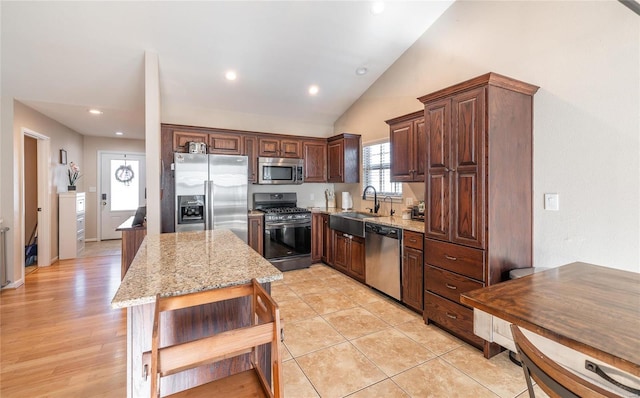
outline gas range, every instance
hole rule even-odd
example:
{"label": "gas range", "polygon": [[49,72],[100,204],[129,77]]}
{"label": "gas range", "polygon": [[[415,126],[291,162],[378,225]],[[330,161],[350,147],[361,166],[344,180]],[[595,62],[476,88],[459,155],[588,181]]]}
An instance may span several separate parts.
{"label": "gas range", "polygon": [[280,270],[285,271],[309,267],[311,263],[311,212],[307,209],[297,207],[297,193],[254,193],[254,209],[265,213],[264,232],[264,257]]}
{"label": "gas range", "polygon": [[311,213],[308,209],[297,207],[297,195],[294,193],[254,193],[254,209],[265,213],[265,222],[292,221],[296,221],[301,220],[305,221],[311,219]]}
{"label": "gas range", "polygon": [[265,222],[276,221],[303,220],[307,220],[311,219],[311,212],[307,209],[295,207],[281,207],[277,208],[273,208],[263,209],[261,211],[265,212]]}

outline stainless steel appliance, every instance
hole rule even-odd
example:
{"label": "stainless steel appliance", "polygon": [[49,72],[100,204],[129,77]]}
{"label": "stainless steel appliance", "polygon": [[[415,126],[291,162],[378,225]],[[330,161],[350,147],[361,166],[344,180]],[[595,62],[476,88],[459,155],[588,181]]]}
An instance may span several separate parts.
{"label": "stainless steel appliance", "polygon": [[254,193],[254,209],[265,212],[264,233],[264,257],[280,270],[285,271],[309,267],[311,263],[311,212],[307,209],[297,208],[297,193]]}
{"label": "stainless steel appliance", "polygon": [[365,257],[366,273],[365,278],[366,284],[398,300],[401,300],[401,229],[370,223],[365,223]]}
{"label": "stainless steel appliance", "polygon": [[246,242],[247,238],[247,185],[248,161],[246,156],[196,154],[174,153],[174,161],[176,206],[175,227],[176,232],[211,229],[229,229]]}
{"label": "stainless steel appliance", "polygon": [[258,184],[302,184],[304,181],[303,159],[289,158],[280,158],[258,157]]}

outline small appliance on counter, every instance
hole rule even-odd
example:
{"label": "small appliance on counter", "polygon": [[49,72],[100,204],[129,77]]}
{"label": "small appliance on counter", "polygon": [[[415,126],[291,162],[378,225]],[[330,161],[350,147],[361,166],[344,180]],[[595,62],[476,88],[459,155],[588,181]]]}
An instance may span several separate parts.
{"label": "small appliance on counter", "polygon": [[326,191],[325,189],[326,203],[326,207],[329,208],[334,208],[336,207],[335,196],[335,192],[328,189]]}
{"label": "small appliance on counter", "polygon": [[424,201],[419,201],[419,203],[417,206],[413,206],[411,215],[411,219],[420,221],[424,221],[424,217],[425,207]]}
{"label": "small appliance on counter", "polygon": [[342,192],[341,208],[344,210],[352,209],[353,207],[353,202],[351,194],[348,192]]}

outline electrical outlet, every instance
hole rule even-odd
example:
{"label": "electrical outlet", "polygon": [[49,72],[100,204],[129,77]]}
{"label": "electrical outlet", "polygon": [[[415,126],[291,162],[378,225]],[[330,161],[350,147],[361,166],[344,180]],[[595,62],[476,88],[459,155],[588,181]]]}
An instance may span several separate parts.
{"label": "electrical outlet", "polygon": [[405,199],[405,205],[408,206],[412,206],[413,204],[413,198],[409,198],[411,197]]}
{"label": "electrical outlet", "polygon": [[310,193],[310,199],[312,202],[315,198],[315,197],[314,193]]}
{"label": "electrical outlet", "polygon": [[558,211],[559,209],[559,195],[556,193],[546,193],[548,194],[544,194],[544,209],[547,210],[554,211]]}

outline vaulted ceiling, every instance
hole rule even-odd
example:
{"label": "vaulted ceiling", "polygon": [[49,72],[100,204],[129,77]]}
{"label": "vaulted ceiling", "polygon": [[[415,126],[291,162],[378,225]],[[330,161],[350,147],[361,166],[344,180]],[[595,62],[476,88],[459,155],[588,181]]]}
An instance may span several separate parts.
{"label": "vaulted ceiling", "polygon": [[[144,138],[144,51],[158,53],[162,115],[178,114],[185,109],[211,109],[240,114],[254,114],[330,126],[450,5],[452,1],[387,1],[381,14],[373,14],[371,1],[323,1],[97,2],[21,2],[3,1],[1,5],[2,31],[2,92],[85,135],[114,137],[116,131],[124,132],[124,138]],[[236,81],[225,80],[227,70],[237,71]],[[307,92],[312,84],[320,89],[314,97]],[[96,107],[104,113],[96,117],[87,111]],[[365,67],[368,73],[359,76],[355,70]]]}

